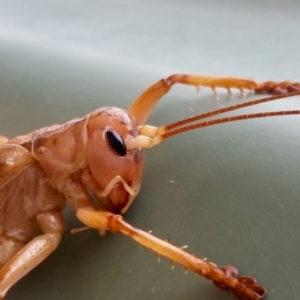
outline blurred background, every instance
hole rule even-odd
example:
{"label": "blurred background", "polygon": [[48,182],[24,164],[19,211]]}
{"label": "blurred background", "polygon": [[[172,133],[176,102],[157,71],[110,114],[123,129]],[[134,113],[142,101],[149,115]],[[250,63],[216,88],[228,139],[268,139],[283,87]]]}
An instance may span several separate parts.
{"label": "blurred background", "polygon": [[[0,1],[0,133],[9,137],[28,133],[39,128],[68,121],[104,106],[128,107],[141,92],[155,82],[174,73],[193,73],[243,76],[259,80],[285,80],[300,81],[300,21],[299,16],[300,2],[296,0],[243,1],[239,0],[132,1],[79,1]],[[247,121],[222,125],[191,132],[172,138],[156,148],[146,151],[146,161],[141,193],[125,217],[129,223],[180,246],[189,245],[188,251],[221,265],[233,265],[239,268],[242,274],[255,276],[269,291],[268,300],[299,299],[298,292],[300,261],[300,191],[299,116]],[[145,249],[140,250],[136,243],[120,235],[108,234],[102,239],[93,230],[71,235],[69,230],[80,226],[71,209],[65,211],[67,232],[58,250],[11,289],[5,299],[42,300],[64,299],[83,300],[113,299],[124,300],[234,299],[233,295],[215,289],[212,283],[191,273],[185,274],[182,267],[177,265],[171,270],[169,261],[163,258],[159,265],[155,254]],[[238,91],[230,98],[224,90],[218,90],[219,100],[215,100],[210,90],[203,90],[200,98],[195,88],[175,86],[156,108],[147,123],[156,126],[258,97],[251,95],[242,99]],[[247,109],[242,113],[279,110],[299,109],[300,96]]]}

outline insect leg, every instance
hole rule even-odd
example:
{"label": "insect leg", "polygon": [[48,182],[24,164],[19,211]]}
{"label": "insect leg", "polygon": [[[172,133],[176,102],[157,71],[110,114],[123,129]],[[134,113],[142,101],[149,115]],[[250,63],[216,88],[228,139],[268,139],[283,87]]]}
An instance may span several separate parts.
{"label": "insect leg", "polygon": [[0,267],[1,267],[14,255],[20,250],[24,247],[25,243],[14,238],[10,237],[6,235],[2,235],[0,238]]}
{"label": "insect leg", "polygon": [[159,239],[148,233],[138,229],[125,222],[121,216],[102,211],[96,211],[91,207],[79,208],[76,213],[78,219],[89,227],[97,229],[101,228],[109,230],[113,232],[118,232],[130,237],[143,246],[155,252],[159,255],[169,258],[172,262],[176,262],[204,277],[213,281],[217,287],[226,290],[232,290],[235,295],[244,300],[258,300],[263,298],[267,292],[265,288],[256,284],[256,279],[249,277],[237,277],[237,270],[233,267],[228,267],[218,268],[215,264],[196,257],[180,248],[172,245],[168,242]]}
{"label": "insect leg", "polygon": [[281,94],[296,91],[300,91],[300,83],[292,83],[288,81],[280,82],[269,81],[260,83],[248,78],[233,77],[227,76],[228,77],[217,76],[197,75],[175,74],[165,79],[162,79],[143,92],[133,103],[128,110],[130,115],[134,117],[140,125],[144,124],[157,103],[164,95],[168,93],[171,88],[174,84],[178,84],[191,85],[197,87],[197,88],[201,86],[211,88],[215,94],[215,88],[224,88],[230,91],[230,88],[235,88],[241,90],[241,92],[245,89],[258,93],[275,94]]}
{"label": "insect leg", "polygon": [[39,236],[32,240],[13,256],[0,270],[0,299],[3,299],[9,288],[11,287],[19,280],[39,264],[55,250],[59,244],[64,230],[64,223],[62,213],[59,211],[49,211],[45,212],[39,212],[36,217],[39,224],[44,233],[45,234]]}

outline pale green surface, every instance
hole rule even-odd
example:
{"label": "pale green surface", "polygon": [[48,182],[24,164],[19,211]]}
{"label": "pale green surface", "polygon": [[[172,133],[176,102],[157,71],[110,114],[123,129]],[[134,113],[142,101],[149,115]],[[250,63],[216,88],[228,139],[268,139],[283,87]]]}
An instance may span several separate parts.
{"label": "pale green surface", "polygon": [[[143,89],[161,78],[175,72],[233,75],[253,77],[259,80],[300,80],[300,36],[299,1],[209,1],[189,1],[0,1],[0,132],[12,137],[55,123],[61,123],[105,105],[113,105],[126,108]],[[187,134],[171,139],[155,149],[147,151],[142,191],[126,217],[129,222],[164,239],[169,237],[175,245],[189,244],[189,252],[206,257],[220,265],[231,264],[239,267],[242,273],[256,276],[269,290],[268,300],[299,299],[300,241],[300,190],[299,117],[281,118],[228,124]],[[10,292],[5,300],[51,300],[55,299],[90,300],[186,299],[191,300],[235,299],[232,295],[215,290],[211,283],[192,274],[185,275],[179,265],[172,272],[166,259],[157,265],[155,255],[144,249],[140,251],[135,243],[123,236],[110,234],[101,239],[93,231],[72,236],[67,232],[60,247],[53,255],[21,281]],[[176,87],[157,108],[149,122],[155,126],[205,111],[239,102],[239,96],[228,99],[224,91],[220,91],[220,102],[216,101],[207,90],[199,100],[195,89]],[[246,110],[251,111],[290,109],[300,108],[297,98]],[[67,230],[78,226],[72,211],[66,210]]]}

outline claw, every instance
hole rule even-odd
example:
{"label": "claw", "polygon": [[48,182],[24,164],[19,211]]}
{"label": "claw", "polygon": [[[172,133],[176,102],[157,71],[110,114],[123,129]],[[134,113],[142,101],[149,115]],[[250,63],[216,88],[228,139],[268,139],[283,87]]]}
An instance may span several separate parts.
{"label": "claw", "polygon": [[[238,274],[238,269],[232,266],[224,266],[219,269],[222,270],[226,277],[233,278],[237,278]],[[220,282],[213,281],[213,284],[218,288],[222,290],[228,290],[231,288],[224,282],[220,283]]]}
{"label": "claw", "polygon": [[249,276],[242,276],[238,278],[239,282],[245,284],[256,284],[257,282],[258,281],[254,278]]}
{"label": "claw", "polygon": [[[267,292],[267,290],[263,287],[259,285],[255,284],[245,284],[246,287],[250,289],[257,294],[255,300],[257,299],[258,300],[262,299],[266,296]],[[233,290],[233,294],[239,299],[244,300],[252,300],[252,298],[250,298],[246,295],[245,295],[243,290]]]}
{"label": "claw", "polygon": [[[238,271],[235,267],[229,266],[225,266],[220,268],[223,272],[226,277],[231,278],[235,278],[237,279],[239,284],[236,285],[235,288],[231,288],[225,283],[227,282],[219,282],[213,281],[214,285],[218,288],[224,290],[229,290],[231,289],[233,293],[238,299],[243,300],[259,300],[264,298],[267,293],[267,290],[263,287],[257,284],[257,282],[255,278],[247,276],[244,276],[238,277]],[[255,294],[253,298],[253,295],[249,296],[247,292],[245,292],[245,288],[252,290]]]}
{"label": "claw", "polygon": [[255,90],[256,93],[267,93],[275,95],[281,95],[287,93],[295,92],[300,91],[300,84],[298,83],[292,83],[288,81],[283,82],[279,82],[267,81],[269,82],[265,82],[262,84],[257,88]]}
{"label": "claw", "polygon": [[237,278],[239,271],[238,273],[238,269],[232,266],[224,266],[220,268],[228,278],[229,277]]}
{"label": "claw", "polygon": [[300,84],[296,83],[293,84],[287,87],[287,91],[290,92],[295,92],[300,91]]}

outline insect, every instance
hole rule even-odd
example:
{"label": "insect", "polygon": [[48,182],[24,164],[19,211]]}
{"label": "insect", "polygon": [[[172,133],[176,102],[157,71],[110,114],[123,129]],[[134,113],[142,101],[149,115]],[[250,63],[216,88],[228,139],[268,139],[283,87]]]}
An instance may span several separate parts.
{"label": "insect", "polygon": [[[143,149],[153,147],[169,137],[190,130],[233,121],[262,117],[300,114],[300,110],[260,113],[223,118],[207,121],[197,121],[236,109],[291,96],[300,95],[300,84],[288,82],[265,82],[261,83],[245,78],[177,74],[161,80],[151,86],[139,96],[127,110],[111,107],[101,108],[80,119],[76,119],[61,125],[55,125],[37,130],[25,136],[21,136],[11,139],[0,137],[0,218],[1,222],[0,233],[0,299],[4,299],[7,292],[14,284],[50,255],[59,246],[64,230],[64,222],[62,214],[66,201],[70,203],[78,218],[86,227],[73,231],[77,232],[88,228],[97,229],[102,236],[106,230],[123,234],[133,239],[141,245],[182,265],[186,268],[213,281],[214,285],[223,290],[231,290],[239,299],[261,300],[267,293],[266,289],[257,283],[253,277],[239,276],[236,268],[229,266],[218,268],[214,263],[206,261],[186,252],[185,247],[177,247],[148,233],[138,229],[125,222],[122,216],[128,209],[139,192],[144,158]],[[210,87],[216,96],[215,88],[226,88],[231,95],[231,88],[275,95],[270,97],[239,104],[182,120],[165,126],[155,127],[144,124],[158,101],[177,83],[188,85]],[[98,200],[96,205],[88,191],[91,191]]]}

